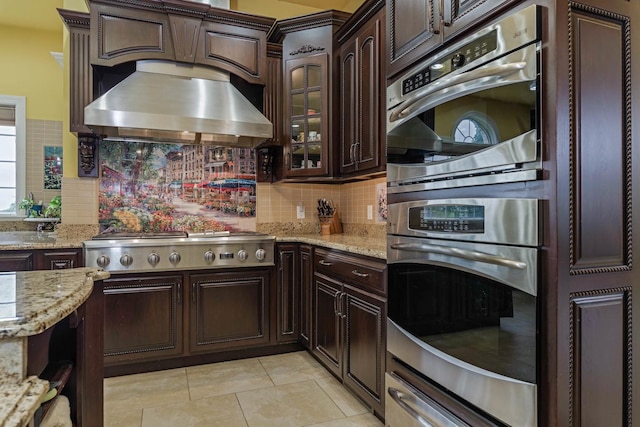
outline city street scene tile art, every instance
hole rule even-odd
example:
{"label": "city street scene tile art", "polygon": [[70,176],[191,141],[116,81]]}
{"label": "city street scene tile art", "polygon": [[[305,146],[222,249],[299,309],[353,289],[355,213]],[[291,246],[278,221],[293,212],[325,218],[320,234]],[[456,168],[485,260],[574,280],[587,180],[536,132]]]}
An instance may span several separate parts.
{"label": "city street scene tile art", "polygon": [[253,149],[208,146],[147,143],[115,142],[101,142],[99,152],[100,168],[99,215],[100,231],[141,232],[184,231],[193,232],[218,231],[254,231],[256,202],[255,153]]}

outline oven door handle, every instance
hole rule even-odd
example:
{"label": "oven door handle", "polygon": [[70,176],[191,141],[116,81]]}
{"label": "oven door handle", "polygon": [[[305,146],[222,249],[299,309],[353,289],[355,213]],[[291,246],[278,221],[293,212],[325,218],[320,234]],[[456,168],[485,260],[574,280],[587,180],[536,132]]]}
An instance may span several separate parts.
{"label": "oven door handle", "polygon": [[410,406],[404,399],[406,395],[401,391],[392,387],[388,387],[388,393],[395,402],[406,412],[421,425],[425,427],[436,427],[419,413],[419,412]]}
{"label": "oven door handle", "polygon": [[450,247],[420,243],[403,243],[399,244],[391,244],[389,248],[404,251],[412,251],[439,254],[456,257],[468,260],[475,261],[522,270],[527,269],[527,264],[524,262],[496,256],[482,252]]}
{"label": "oven door handle", "polygon": [[[502,78],[526,68],[527,63],[520,61],[511,63],[503,64],[472,70],[464,73],[449,77],[445,77],[422,89],[417,91],[409,98],[392,110],[389,117],[390,123],[406,117],[411,112],[409,108],[416,103],[423,100],[427,96],[439,91],[450,88],[456,85],[472,81],[492,78],[497,79]],[[483,84],[479,83],[477,87],[481,88]],[[494,84],[487,84],[491,88]]]}

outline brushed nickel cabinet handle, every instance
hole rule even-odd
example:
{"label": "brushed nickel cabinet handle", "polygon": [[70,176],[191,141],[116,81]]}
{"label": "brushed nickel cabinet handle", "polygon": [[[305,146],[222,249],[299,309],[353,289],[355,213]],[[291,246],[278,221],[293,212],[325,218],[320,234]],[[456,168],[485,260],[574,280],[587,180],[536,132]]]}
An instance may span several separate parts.
{"label": "brushed nickel cabinet handle", "polygon": [[361,273],[354,269],[353,271],[352,269],[352,274],[353,274],[359,277],[369,277],[369,274],[367,273]]}
{"label": "brushed nickel cabinet handle", "polygon": [[326,260],[321,260],[320,259],[319,264],[326,266],[330,266],[334,264],[333,263],[325,261]]}

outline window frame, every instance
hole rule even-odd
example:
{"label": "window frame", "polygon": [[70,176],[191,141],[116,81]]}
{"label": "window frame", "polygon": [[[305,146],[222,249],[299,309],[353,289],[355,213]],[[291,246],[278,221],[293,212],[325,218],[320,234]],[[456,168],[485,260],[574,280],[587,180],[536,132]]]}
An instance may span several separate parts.
{"label": "window frame", "polygon": [[16,187],[15,213],[4,213],[0,212],[0,220],[12,220],[18,218],[23,218],[27,216],[17,207],[26,194],[26,97],[22,96],[4,95],[0,95],[0,104],[5,105],[13,106],[15,110],[16,144],[16,157],[15,161],[16,167]]}

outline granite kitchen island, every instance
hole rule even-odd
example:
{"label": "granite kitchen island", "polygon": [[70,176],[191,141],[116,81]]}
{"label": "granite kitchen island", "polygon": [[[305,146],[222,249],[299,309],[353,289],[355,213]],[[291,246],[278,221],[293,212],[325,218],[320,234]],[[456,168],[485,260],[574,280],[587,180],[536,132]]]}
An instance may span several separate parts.
{"label": "granite kitchen island", "polygon": [[60,392],[68,397],[71,405],[71,417],[77,426],[102,426],[102,384],[103,378],[102,359],[103,303],[102,280],[109,277],[109,273],[96,268],[78,268],[62,270],[0,273],[0,426],[27,426],[38,410],[42,397],[49,391],[50,381],[55,381]]}

